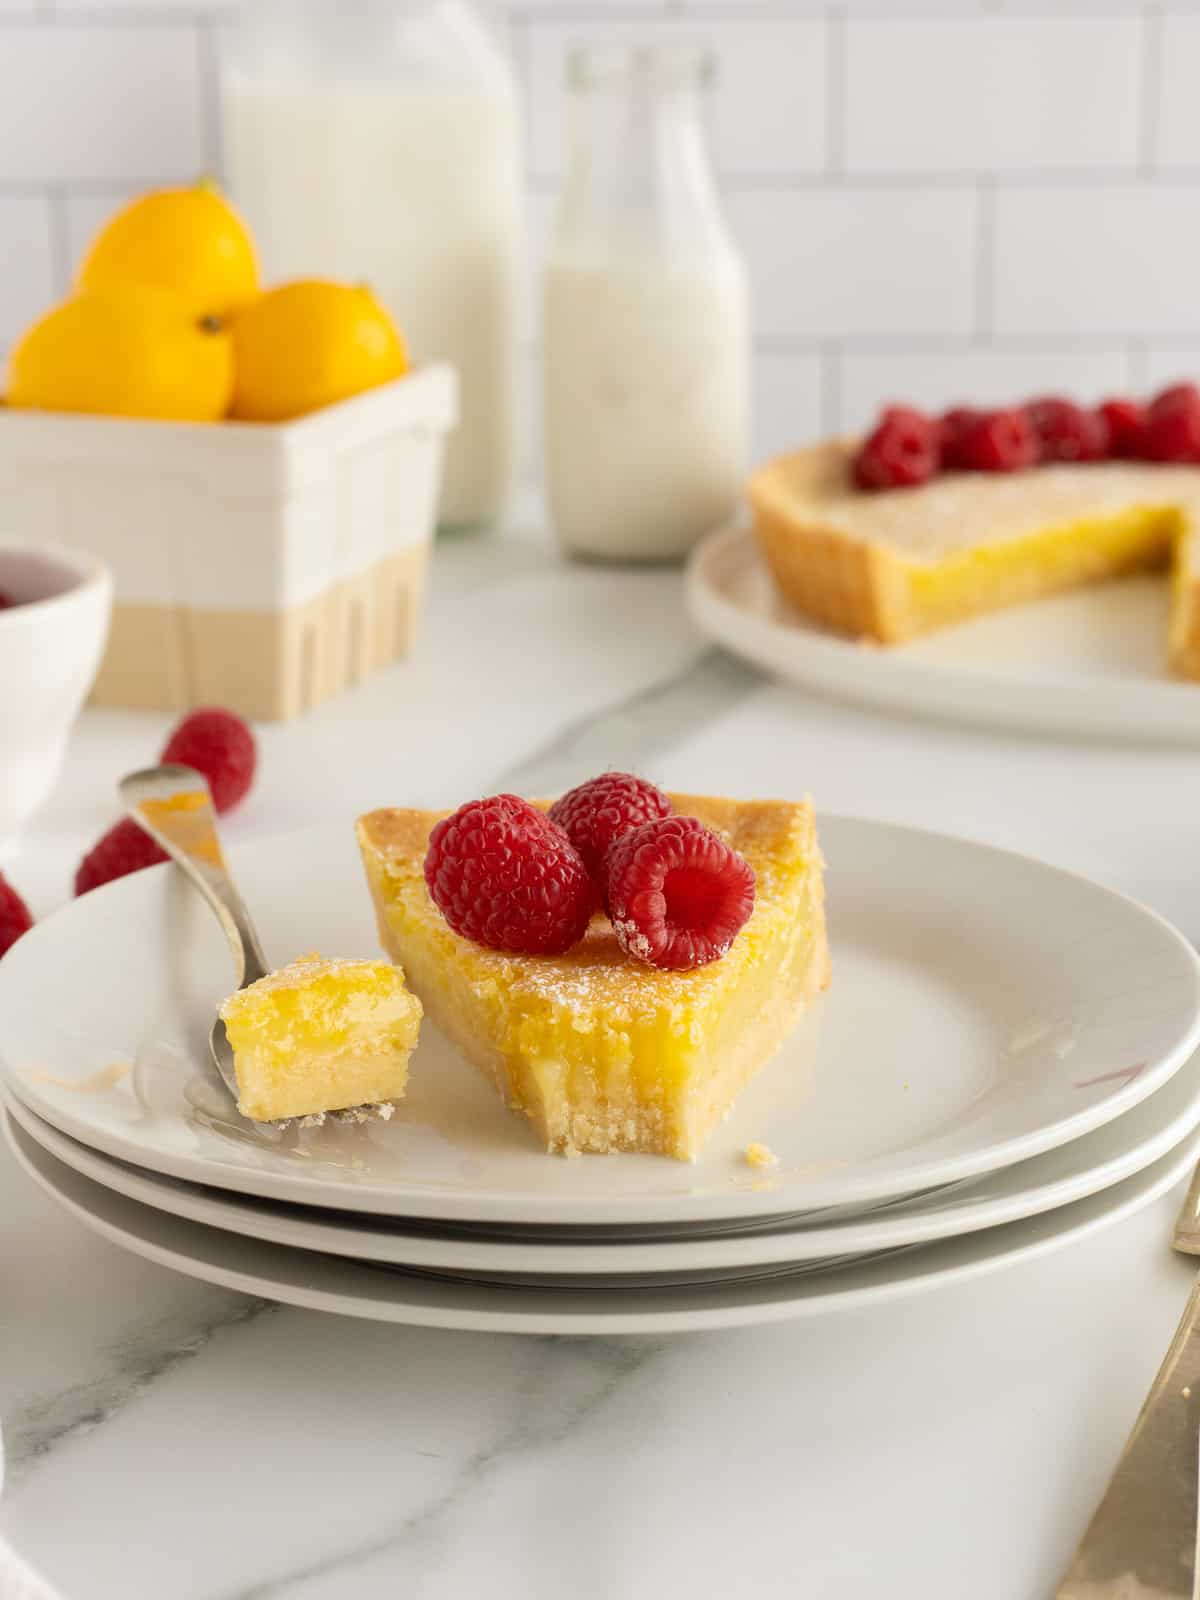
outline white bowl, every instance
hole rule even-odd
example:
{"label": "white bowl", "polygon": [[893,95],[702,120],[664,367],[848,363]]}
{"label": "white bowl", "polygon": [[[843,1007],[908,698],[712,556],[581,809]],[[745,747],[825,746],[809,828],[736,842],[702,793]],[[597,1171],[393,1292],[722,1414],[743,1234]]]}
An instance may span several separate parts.
{"label": "white bowl", "polygon": [[24,545],[0,542],[0,589],[19,603],[0,612],[0,853],[12,848],[24,826],[47,798],[61,770],[69,734],[97,674],[107,637],[112,604],[112,580],[108,569],[91,555],[50,545]]}

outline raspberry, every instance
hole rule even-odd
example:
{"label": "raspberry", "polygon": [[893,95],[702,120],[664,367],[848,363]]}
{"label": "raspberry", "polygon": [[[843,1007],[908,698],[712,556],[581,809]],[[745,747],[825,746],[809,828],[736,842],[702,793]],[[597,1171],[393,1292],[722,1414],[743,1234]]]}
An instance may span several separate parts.
{"label": "raspberry", "polygon": [[22,898],[0,873],[0,958],[33,926],[33,918]]}
{"label": "raspberry", "polygon": [[608,772],[573,789],[556,801],[549,813],[550,819],[563,828],[579,853],[594,882],[603,887],[604,865],[608,852],[616,840],[644,822],[669,815],[672,809],[669,798],[654,785],[634,775],[621,772]]}
{"label": "raspberry", "polygon": [[0,590],[0,612],[14,607],[17,602],[5,591]]}
{"label": "raspberry", "polygon": [[1115,458],[1135,458],[1141,454],[1143,433],[1145,426],[1146,408],[1137,402],[1126,399],[1111,399],[1102,403],[1098,409],[1107,424],[1109,436],[1108,456]]}
{"label": "raspberry", "polygon": [[1200,462],[1200,392],[1194,384],[1184,383],[1165,390],[1153,399],[1148,408],[1142,436],[1140,453],[1143,458],[1161,462]]}
{"label": "raspberry", "polygon": [[983,414],[975,408],[962,406],[948,410],[937,422],[940,442],[941,464],[944,470],[961,470],[965,468],[962,452],[963,441],[966,435]]}
{"label": "raspberry", "polygon": [[979,414],[965,431],[961,443],[962,465],[968,470],[991,472],[1011,472],[1034,466],[1037,459],[1037,441],[1028,418],[1022,410],[998,410]]}
{"label": "raspberry", "polygon": [[609,854],[607,896],[617,941],[628,955],[659,968],[683,971],[708,964],[724,955],[754,909],[755,876],[746,861],[696,818],[673,816],[645,823],[618,841]]}
{"label": "raspberry", "polygon": [[143,829],[131,818],[125,818],[113,826],[83,858],[75,876],[75,894],[79,896],[116,879],[167,860],[167,856]]}
{"label": "raspberry", "polygon": [[193,711],[175,728],[162,753],[163,763],[178,763],[198,770],[207,779],[217,812],[226,812],[238,804],[249,791],[255,774],[257,753],[254,736],[247,724],[234,713],[220,708],[202,708]]}
{"label": "raspberry", "polygon": [[484,946],[512,953],[551,955],[564,953],[584,935],[594,905],[595,891],[582,859],[562,829],[524,799],[506,794],[468,803],[434,826],[424,863],[425,879],[432,899],[455,932]]}
{"label": "raspberry", "polygon": [[1100,412],[1088,410],[1069,400],[1057,397],[1043,397],[1028,403],[1025,409],[1038,443],[1040,459],[1046,462],[1088,462],[1103,459],[1109,451],[1109,424]]}
{"label": "raspberry", "polygon": [[854,481],[859,488],[866,490],[913,487],[928,481],[938,470],[940,451],[939,433],[935,424],[921,413],[910,408],[888,407],[876,427],[861,444],[853,465]]}

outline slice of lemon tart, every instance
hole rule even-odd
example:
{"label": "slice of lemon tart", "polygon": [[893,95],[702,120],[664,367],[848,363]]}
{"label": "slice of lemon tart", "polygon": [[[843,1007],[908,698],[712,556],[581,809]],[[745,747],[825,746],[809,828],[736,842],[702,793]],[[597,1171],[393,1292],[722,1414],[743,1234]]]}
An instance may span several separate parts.
{"label": "slice of lemon tart", "polygon": [[324,959],[313,954],[289,964],[230,996],[219,1009],[233,1051],[241,1114],[260,1121],[321,1116],[327,1112],[373,1105],[389,1106],[406,1095],[409,1059],[417,1043],[422,1014],[420,1002],[407,988],[403,972],[390,962]]}
{"label": "slice of lemon tart", "polygon": [[829,964],[824,915],[822,866],[811,805],[671,795],[676,814],[698,819],[743,857],[755,874],[754,908],[724,955],[692,970],[664,970],[630,958],[605,915],[596,913],[581,940],[563,954],[521,955],[487,948],[454,931],[429,894],[424,868],[431,833],[444,813],[402,809],[379,810],[361,818],[356,829],[384,948],[402,967],[431,1020],[492,1080],[508,1104],[528,1117],[549,1150],[565,1153],[644,1150],[692,1160],[745,1084],[775,1052],[810,998],[829,983]]}
{"label": "slice of lemon tart", "polygon": [[1200,677],[1200,581],[1189,528],[1200,511],[1200,468],[1124,461],[1048,465],[1011,473],[946,473],[914,487],[867,492],[854,483],[855,441],[833,441],[768,462],[751,480],[748,490],[759,548],[784,597],[801,613],[840,631],[885,644],[901,643],[949,623],[1130,572],[1174,565],[1169,654],[1175,672]]}

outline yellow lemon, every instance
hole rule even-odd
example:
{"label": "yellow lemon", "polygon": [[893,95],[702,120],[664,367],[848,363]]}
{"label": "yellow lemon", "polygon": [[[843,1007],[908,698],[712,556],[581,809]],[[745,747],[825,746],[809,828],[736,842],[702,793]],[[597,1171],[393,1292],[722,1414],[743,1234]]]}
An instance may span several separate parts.
{"label": "yellow lemon", "polygon": [[243,220],[208,179],[194,186],[153,191],[123,207],[94,237],[77,274],[77,288],[90,289],[118,282],[150,283],[171,289],[183,296],[197,313],[223,316],[252,300],[258,291],[258,271],[254,244]]}
{"label": "yellow lemon", "polygon": [[167,290],[139,284],[119,284],[80,293],[49,312],[25,333],[10,354],[6,399],[11,407],[179,420],[214,421],[227,411],[233,383],[231,336],[213,320],[197,318],[189,303]]}
{"label": "yellow lemon", "polygon": [[244,420],[275,421],[302,415],[402,376],[409,367],[405,345],[395,323],[368,288],[315,279],[290,282],[264,294],[232,319],[235,379],[231,416]]}

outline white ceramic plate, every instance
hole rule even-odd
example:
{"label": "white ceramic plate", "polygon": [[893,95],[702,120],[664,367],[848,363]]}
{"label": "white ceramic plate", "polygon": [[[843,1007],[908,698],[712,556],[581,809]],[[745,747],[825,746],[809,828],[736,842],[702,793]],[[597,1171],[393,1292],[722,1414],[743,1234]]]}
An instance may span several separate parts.
{"label": "white ceramic plate", "polygon": [[740,526],[717,531],[697,548],[688,567],[687,590],[690,614],[705,633],[761,667],[806,687],[899,711],[966,722],[1124,739],[1200,743],[1200,686],[1172,680],[1166,673],[1167,586],[1163,578],[1133,578],[1007,610],[947,629],[903,647],[879,648],[834,634],[800,616],[783,601],[760,558],[751,531]]}
{"label": "white ceramic plate", "polygon": [[656,1334],[780,1321],[878,1303],[987,1273],[1074,1242],[1138,1210],[1181,1181],[1200,1154],[1200,1135],[1195,1135],[1138,1175],[1064,1209],[978,1234],[843,1267],[772,1276],[745,1283],[612,1290],[512,1287],[450,1282],[248,1239],[155,1211],[90,1181],[54,1158],[5,1117],[7,1135],[19,1161],[42,1188],[102,1237],[143,1257],[206,1282],[304,1307],[401,1324],[526,1334]]}
{"label": "white ceramic plate", "polygon": [[[1097,885],[1018,856],[931,834],[857,820],[823,818],[836,971],[832,989],[750,1088],[696,1165],[636,1155],[566,1161],[546,1157],[523,1120],[504,1111],[490,1087],[430,1027],[412,1063],[412,1091],[391,1123],[284,1133],[239,1119],[207,1061],[206,1040],[214,1006],[230,985],[229,956],[214,918],[171,867],[154,868],[85,896],[30,932],[0,964],[0,1057],[15,1095],[58,1129],[116,1158],[192,1182],[311,1205],[469,1223],[598,1226],[692,1224],[869,1204],[1011,1165],[1095,1129],[1149,1096],[1189,1057],[1200,1033],[1200,964],[1189,944],[1156,915]],[[244,845],[232,858],[274,960],[309,949],[363,956],[376,950],[375,928],[350,828],[337,826]],[[740,1154],[751,1140],[769,1143],[781,1164],[769,1174],[749,1168]]]}
{"label": "white ceramic plate", "polygon": [[1156,1095],[1091,1134],[969,1184],[954,1186],[859,1217],[823,1224],[786,1221],[751,1233],[647,1240],[573,1238],[562,1228],[536,1241],[510,1233],[483,1237],[442,1227],[371,1218],[349,1219],[336,1213],[231,1195],[151,1173],[96,1152],[54,1129],[16,1101],[9,1101],[8,1113],[42,1148],[89,1179],[154,1209],[251,1238],[354,1259],[446,1272],[598,1279],[626,1275],[737,1271],[766,1266],[791,1266],[875,1253],[983,1230],[1061,1207],[1122,1181],[1171,1151],[1200,1124],[1200,1058],[1197,1054]]}

